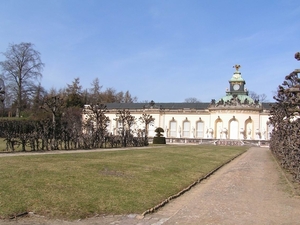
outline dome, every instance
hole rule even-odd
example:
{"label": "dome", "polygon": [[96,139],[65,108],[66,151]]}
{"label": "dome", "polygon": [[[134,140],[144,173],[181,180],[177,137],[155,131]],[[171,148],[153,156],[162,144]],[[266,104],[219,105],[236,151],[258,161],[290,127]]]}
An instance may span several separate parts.
{"label": "dome", "polygon": [[235,81],[242,82],[246,81],[242,78],[241,73],[240,71],[235,71],[232,77],[229,81],[230,82]]}
{"label": "dome", "polygon": [[222,97],[219,101],[216,102],[213,98],[210,105],[211,108],[221,107],[225,108],[248,107],[254,108],[252,107],[259,108],[263,105],[257,100],[252,99],[249,95],[248,97],[248,92],[246,88],[245,87],[246,81],[242,78],[240,70],[239,72],[240,65],[236,65],[233,67],[237,70],[233,73],[233,75],[229,81],[230,85],[230,89],[226,89],[226,96]]}

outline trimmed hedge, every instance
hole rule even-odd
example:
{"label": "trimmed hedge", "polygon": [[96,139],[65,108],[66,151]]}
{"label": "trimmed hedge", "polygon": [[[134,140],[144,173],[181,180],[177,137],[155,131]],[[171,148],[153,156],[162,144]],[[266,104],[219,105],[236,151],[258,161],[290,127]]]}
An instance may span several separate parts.
{"label": "trimmed hedge", "polygon": [[154,137],[153,140],[153,144],[166,144],[166,140],[165,137]]}

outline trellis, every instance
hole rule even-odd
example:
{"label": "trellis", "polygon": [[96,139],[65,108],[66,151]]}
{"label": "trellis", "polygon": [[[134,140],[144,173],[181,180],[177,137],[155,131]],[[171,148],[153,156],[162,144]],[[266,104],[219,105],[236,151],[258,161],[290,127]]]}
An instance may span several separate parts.
{"label": "trellis", "polygon": [[[107,125],[108,119],[105,115],[106,110],[106,106],[102,105],[96,107],[96,106],[83,111],[87,117],[84,124],[82,121],[82,115],[81,113],[77,115],[72,109],[66,110],[61,114],[52,118],[48,118],[41,120],[35,120],[31,121],[27,120],[0,120],[0,137],[5,138],[7,151],[15,151],[16,147],[20,146],[22,151],[54,150],[86,149],[122,147],[135,147],[149,145],[145,141],[145,134],[143,133],[133,136],[129,126],[126,131],[125,135],[114,135],[107,132]],[[130,117],[133,123],[134,117]],[[128,112],[124,109],[124,113]]]}
{"label": "trellis", "polygon": [[[283,168],[289,171],[293,176],[296,181],[300,182],[300,113],[300,69],[293,70],[293,72],[286,76],[284,82],[278,88],[277,96],[274,96],[274,98],[277,102],[272,106],[271,111],[270,123],[274,126],[270,142],[270,149],[280,162]],[[300,53],[295,53],[295,58],[300,61]]]}

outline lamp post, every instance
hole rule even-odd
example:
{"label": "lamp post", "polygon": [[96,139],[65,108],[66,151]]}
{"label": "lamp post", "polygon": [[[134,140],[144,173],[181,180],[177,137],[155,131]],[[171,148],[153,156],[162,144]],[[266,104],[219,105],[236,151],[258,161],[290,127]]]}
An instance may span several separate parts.
{"label": "lamp post", "polygon": [[3,108],[2,111],[2,117],[4,117],[4,107],[5,93],[5,85],[3,79],[0,78],[0,100],[2,103]]}

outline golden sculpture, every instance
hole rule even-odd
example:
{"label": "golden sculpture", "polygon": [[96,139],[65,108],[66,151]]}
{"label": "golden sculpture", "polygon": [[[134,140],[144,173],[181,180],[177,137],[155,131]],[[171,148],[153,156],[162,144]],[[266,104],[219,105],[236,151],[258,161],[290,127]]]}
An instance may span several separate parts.
{"label": "golden sculpture", "polygon": [[236,69],[236,71],[239,71],[239,68],[242,67],[238,64],[237,64],[232,67]]}

